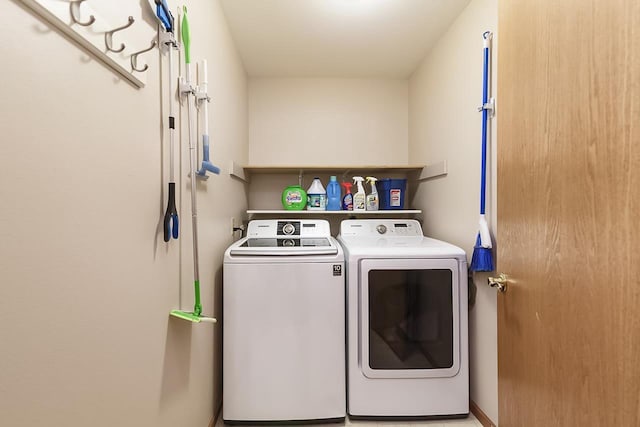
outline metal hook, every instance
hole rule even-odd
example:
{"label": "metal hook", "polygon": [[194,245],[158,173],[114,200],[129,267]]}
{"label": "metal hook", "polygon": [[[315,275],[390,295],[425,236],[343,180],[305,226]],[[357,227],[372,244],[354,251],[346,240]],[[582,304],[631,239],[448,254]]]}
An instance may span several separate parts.
{"label": "metal hook", "polygon": [[157,43],[154,39],[150,47],[132,54],[131,57],[131,64],[132,70],[140,72],[145,72],[148,68],[148,64],[145,64],[144,68],[141,69],[137,68],[137,57],[141,54],[149,51],[156,47]]}
{"label": "metal hook", "polygon": [[105,32],[105,43],[107,50],[117,53],[122,52],[125,48],[125,44],[121,43],[120,49],[114,49],[112,45],[112,37],[115,32],[120,31],[129,27],[136,21],[132,16],[128,16],[128,23],[122,26],[117,28],[110,31]]}
{"label": "metal hook", "polygon": [[82,2],[87,1],[85,0],[75,0],[70,2],[70,12],[71,18],[73,21],[75,23],[82,26],[88,26],[92,25],[95,21],[95,19],[94,15],[90,15],[89,21],[85,22],[80,22],[78,18],[76,18],[75,10],[74,5],[77,5],[77,10],[79,11],[80,6]]}

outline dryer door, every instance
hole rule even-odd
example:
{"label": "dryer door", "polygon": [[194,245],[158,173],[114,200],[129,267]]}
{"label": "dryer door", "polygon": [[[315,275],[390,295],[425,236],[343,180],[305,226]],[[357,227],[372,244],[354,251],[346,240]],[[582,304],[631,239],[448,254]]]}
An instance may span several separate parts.
{"label": "dryer door", "polygon": [[460,365],[460,350],[459,275],[458,262],[454,259],[368,259],[360,261],[359,306],[360,323],[359,328],[359,362],[364,375],[370,378],[408,378],[453,377],[458,373]]}

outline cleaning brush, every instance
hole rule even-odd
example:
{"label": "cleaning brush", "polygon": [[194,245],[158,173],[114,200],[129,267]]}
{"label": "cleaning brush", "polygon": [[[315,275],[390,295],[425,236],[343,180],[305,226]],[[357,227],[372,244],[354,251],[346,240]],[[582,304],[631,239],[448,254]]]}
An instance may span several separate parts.
{"label": "cleaning brush", "polygon": [[489,55],[489,43],[491,36],[490,31],[483,34],[484,55],[483,72],[483,97],[481,110],[482,112],[482,140],[480,202],[480,209],[479,232],[476,239],[470,267],[471,271],[493,271],[494,269],[492,250],[492,245],[490,231],[485,216],[486,192],[487,146],[487,132],[488,110],[491,107],[487,105],[488,99],[488,87]]}

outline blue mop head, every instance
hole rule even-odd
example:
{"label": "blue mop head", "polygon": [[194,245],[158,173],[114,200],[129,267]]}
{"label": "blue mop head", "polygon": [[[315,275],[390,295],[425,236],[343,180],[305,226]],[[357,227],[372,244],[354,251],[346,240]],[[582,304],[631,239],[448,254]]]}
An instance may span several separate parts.
{"label": "blue mop head", "polygon": [[492,249],[483,247],[481,243],[481,238],[478,232],[470,267],[471,271],[478,272],[489,272],[494,270],[493,260],[492,255]]}
{"label": "blue mop head", "polygon": [[210,172],[214,174],[220,174],[220,168],[214,165],[210,162],[209,155],[209,135],[203,135],[203,157],[200,169],[195,174],[200,178],[208,179],[207,172]]}
{"label": "blue mop head", "polygon": [[220,173],[220,169],[218,167],[207,161],[203,161],[201,164],[201,169],[200,169],[195,173],[200,177],[207,177],[208,179],[207,172],[210,172],[214,174],[218,174]]}

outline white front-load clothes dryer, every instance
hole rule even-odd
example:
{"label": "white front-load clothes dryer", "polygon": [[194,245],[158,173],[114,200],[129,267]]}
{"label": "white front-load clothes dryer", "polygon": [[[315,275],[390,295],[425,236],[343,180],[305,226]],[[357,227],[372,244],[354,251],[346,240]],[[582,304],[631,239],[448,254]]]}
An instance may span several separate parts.
{"label": "white front-load clothes dryer", "polygon": [[465,252],[456,246],[424,236],[419,223],[414,220],[377,220],[346,220],[342,222],[338,240],[344,248],[347,267],[347,342],[348,414],[354,418],[456,418],[469,416],[469,386],[467,288],[467,268]]}
{"label": "white front-load clothes dryer", "polygon": [[324,220],[254,220],[249,223],[246,237],[231,245],[225,252],[223,274],[223,420],[227,423],[301,422],[306,421],[333,422],[344,420],[346,413],[345,342],[345,284],[343,251],[335,239],[331,237],[329,223]]}

